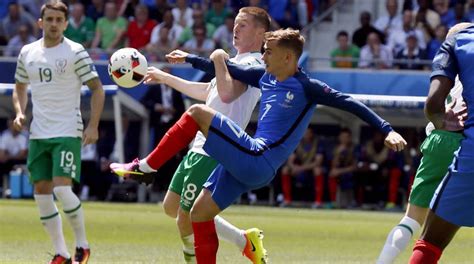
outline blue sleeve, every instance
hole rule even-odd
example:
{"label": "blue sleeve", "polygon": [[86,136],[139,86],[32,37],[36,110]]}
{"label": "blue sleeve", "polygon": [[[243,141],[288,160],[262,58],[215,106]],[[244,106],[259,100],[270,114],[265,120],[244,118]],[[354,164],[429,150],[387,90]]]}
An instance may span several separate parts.
{"label": "blue sleeve", "polygon": [[432,72],[430,76],[430,79],[434,77],[439,75],[444,76],[454,81],[457,74],[459,70],[457,64],[457,60],[454,51],[456,40],[456,33],[446,39],[443,43],[438,51],[435,56],[432,63]]}
{"label": "blue sleeve", "polygon": [[340,109],[352,113],[372,126],[378,129],[386,135],[393,130],[390,124],[365,105],[349,96],[331,88],[326,84],[318,80],[310,79],[308,83],[305,86],[305,92],[309,101],[316,104],[320,104]]}
{"label": "blue sleeve", "polygon": [[[246,65],[241,65],[226,61],[226,64],[229,72],[233,79],[240,81],[247,84],[258,88],[260,87],[259,82],[261,78],[265,73],[265,69],[263,65],[252,66]],[[191,54],[186,57],[186,62],[190,63],[195,68],[204,71],[209,74],[215,75],[215,71],[214,64],[210,59],[207,59]]]}

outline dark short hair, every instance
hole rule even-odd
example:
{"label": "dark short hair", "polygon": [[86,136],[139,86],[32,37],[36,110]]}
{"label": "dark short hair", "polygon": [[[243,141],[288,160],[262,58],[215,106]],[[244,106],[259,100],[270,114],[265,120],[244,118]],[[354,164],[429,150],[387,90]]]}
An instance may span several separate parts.
{"label": "dark short hair", "polygon": [[68,18],[68,8],[66,4],[65,4],[60,0],[50,0],[41,7],[40,18],[43,18],[46,9],[51,9],[62,12],[65,16],[66,21]]}
{"label": "dark short hair", "polygon": [[336,38],[337,39],[342,36],[343,36],[348,38],[349,36],[348,32],[343,30],[341,31],[339,31]]}
{"label": "dark short hair", "polygon": [[271,19],[268,13],[264,9],[257,7],[244,7],[240,9],[239,8],[239,13],[242,13],[251,15],[256,23],[265,29],[265,31],[268,31],[270,27]]}
{"label": "dark short hair", "polygon": [[339,132],[339,134],[345,133],[352,134],[352,132],[350,128],[346,127],[342,127]]}
{"label": "dark short hair", "polygon": [[277,45],[293,51],[295,55],[299,58],[303,51],[303,47],[305,42],[305,38],[300,34],[299,30],[295,30],[291,28],[281,29],[275,31],[265,32],[265,42],[272,40],[277,41]]}

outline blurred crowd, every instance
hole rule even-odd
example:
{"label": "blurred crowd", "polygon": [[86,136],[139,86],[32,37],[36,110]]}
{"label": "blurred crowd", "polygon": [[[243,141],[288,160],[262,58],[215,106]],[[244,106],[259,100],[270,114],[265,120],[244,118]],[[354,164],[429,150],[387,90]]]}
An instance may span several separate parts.
{"label": "blurred crowd", "polygon": [[350,34],[345,31],[338,32],[336,36],[337,48],[331,51],[332,67],[343,68],[398,69],[405,70],[430,70],[431,61],[444,40],[449,28],[460,22],[474,22],[474,0],[405,0],[400,8],[398,0],[385,0],[386,14],[373,19],[371,12],[365,11],[360,14],[360,27]]}
{"label": "blurred crowd", "polygon": [[[301,28],[308,24],[320,12],[332,4],[335,0],[66,0],[70,11],[69,24],[64,36],[85,46],[90,52],[94,59],[102,59],[107,60],[112,52],[123,47],[133,47],[145,54],[150,61],[164,61],[164,55],[177,48],[207,57],[215,48],[221,48],[233,55],[236,51],[232,45],[232,39],[233,21],[236,13],[242,6],[258,6],[266,9],[273,18],[273,28],[288,27]],[[5,46],[3,56],[17,56],[21,47],[41,37],[36,23],[43,0],[6,0],[0,2],[0,46]]]}

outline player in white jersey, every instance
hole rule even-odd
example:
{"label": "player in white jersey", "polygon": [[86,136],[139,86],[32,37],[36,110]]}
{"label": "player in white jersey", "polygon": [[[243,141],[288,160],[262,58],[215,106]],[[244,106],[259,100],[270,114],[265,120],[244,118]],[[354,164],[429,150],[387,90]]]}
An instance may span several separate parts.
{"label": "player in white jersey", "polygon": [[[189,212],[209,175],[217,165],[217,161],[210,157],[203,149],[205,138],[200,131],[196,136],[192,147],[177,169],[174,175],[164,201],[164,208],[167,215],[176,219],[183,245],[183,251],[186,262],[191,263],[195,262],[193,241],[194,237]],[[260,89],[221,78],[215,78],[209,83],[190,82],[152,67],[149,69],[147,82],[154,82],[163,83],[197,100],[205,101],[207,105],[229,117],[243,128],[247,126],[254,108],[260,97]],[[270,18],[264,9],[253,7],[246,7],[241,9],[235,19],[234,32],[234,45],[238,53],[231,61],[238,64],[249,65],[263,64],[261,50],[263,43],[263,33],[268,30],[270,23]],[[215,219],[217,233],[221,239],[231,242],[238,246],[242,253],[255,263],[259,262],[266,253],[263,248],[261,231],[255,228],[245,231],[237,228],[218,216]],[[126,164],[115,164],[111,166],[112,170],[121,169],[139,169],[144,172],[151,172],[146,159]],[[187,54],[181,51],[174,51],[173,54]],[[251,244],[255,245],[256,249],[252,251]]]}
{"label": "player in white jersey", "polygon": [[[27,161],[31,181],[34,183],[34,197],[39,209],[40,218],[55,247],[55,255],[50,263],[71,263],[71,258],[66,245],[62,229],[62,221],[54,200],[53,193],[62,204],[63,210],[74,231],[76,251],[74,257],[74,263],[87,263],[90,255],[90,249],[86,236],[83,211],[80,201],[71,188],[72,180],[79,181],[80,175],[80,161],[81,137],[83,145],[94,143],[98,138],[98,126],[104,103],[104,92],[93,63],[83,46],[64,37],[63,33],[67,26],[68,7],[59,1],[50,1],[43,5],[38,23],[43,32],[43,38],[23,47],[18,58],[15,76],[15,89],[13,95],[13,102],[16,113],[14,125],[19,131],[26,123],[25,113],[28,101],[27,88],[30,87],[33,109],[33,120],[30,127],[29,151]],[[81,86],[84,82],[91,91],[91,115],[88,125],[84,131],[80,109]]]}
{"label": "player in white jersey", "polygon": [[[436,129],[431,121],[426,127],[426,131],[427,137],[421,146],[421,150],[423,157],[418,168],[411,191],[408,205],[405,216],[401,220],[399,224],[392,229],[388,236],[376,264],[386,264],[393,263],[398,255],[405,249],[410,242],[413,236],[421,227],[424,223],[426,218],[431,200],[439,184],[445,176],[454,157],[454,153],[459,147],[463,138],[461,122],[463,117],[466,112],[466,107],[462,97],[463,86],[458,77],[456,77],[455,83],[450,92],[446,108],[446,113],[450,113],[445,121],[446,125],[445,129]],[[453,34],[467,27],[471,23],[463,23],[457,25],[450,29],[448,36]]]}

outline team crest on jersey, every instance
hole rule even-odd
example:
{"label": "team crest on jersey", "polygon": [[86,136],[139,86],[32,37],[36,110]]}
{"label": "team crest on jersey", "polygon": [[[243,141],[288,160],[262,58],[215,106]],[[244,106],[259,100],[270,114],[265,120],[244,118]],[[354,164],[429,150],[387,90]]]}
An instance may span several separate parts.
{"label": "team crest on jersey", "polygon": [[67,64],[67,60],[65,59],[56,59],[55,64],[56,68],[56,72],[59,74],[65,73],[66,70],[65,69]]}

